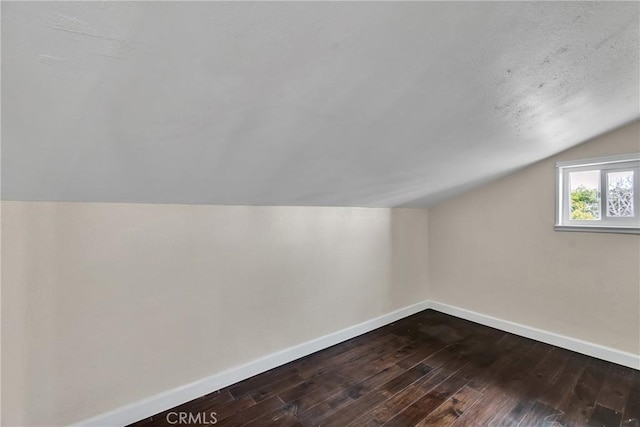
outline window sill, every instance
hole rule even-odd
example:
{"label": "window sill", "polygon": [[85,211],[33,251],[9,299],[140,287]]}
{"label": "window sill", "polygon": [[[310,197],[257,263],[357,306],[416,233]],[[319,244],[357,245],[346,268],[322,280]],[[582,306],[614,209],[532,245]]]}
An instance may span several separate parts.
{"label": "window sill", "polygon": [[554,227],[555,231],[583,232],[611,233],[630,234],[640,234],[640,228],[629,227],[601,226],[581,226],[556,225]]}

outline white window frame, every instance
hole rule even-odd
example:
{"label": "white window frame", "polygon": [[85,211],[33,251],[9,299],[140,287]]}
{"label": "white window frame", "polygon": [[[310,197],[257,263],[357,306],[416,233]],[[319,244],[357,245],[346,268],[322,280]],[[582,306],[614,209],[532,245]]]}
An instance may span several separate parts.
{"label": "white window frame", "polygon": [[[575,231],[640,234],[640,153],[622,155],[571,161],[556,162],[556,212],[555,231]],[[569,173],[574,172],[589,171],[596,170],[600,171],[600,220],[570,220],[571,201],[570,203]],[[607,217],[607,172],[617,172],[634,171],[634,216],[626,218]]]}

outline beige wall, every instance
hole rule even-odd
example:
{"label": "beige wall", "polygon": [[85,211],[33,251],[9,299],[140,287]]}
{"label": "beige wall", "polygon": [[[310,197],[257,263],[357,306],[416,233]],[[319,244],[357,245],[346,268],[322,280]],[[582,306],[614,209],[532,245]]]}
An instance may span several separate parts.
{"label": "beige wall", "polygon": [[461,196],[429,209],[429,273],[430,299],[515,322],[640,355],[640,235],[554,232],[555,162],[627,153],[640,151],[640,124],[636,122]]}
{"label": "beige wall", "polygon": [[427,299],[427,211],[420,210],[272,207],[222,207],[182,205],[2,202],[2,369],[3,425],[60,425],[87,418],[260,357]]}

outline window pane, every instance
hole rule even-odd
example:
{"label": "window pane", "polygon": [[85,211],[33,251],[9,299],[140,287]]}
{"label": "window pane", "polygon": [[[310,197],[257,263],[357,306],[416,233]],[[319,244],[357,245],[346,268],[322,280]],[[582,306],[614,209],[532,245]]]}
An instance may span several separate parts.
{"label": "window pane", "polygon": [[589,171],[573,172],[569,173],[570,195],[570,203],[571,207],[570,220],[600,220],[600,170]]}
{"label": "window pane", "polygon": [[634,171],[623,171],[619,172],[611,172],[607,173],[607,216],[614,217],[634,217],[634,208],[633,204],[634,198],[634,190],[633,186],[634,176]]}

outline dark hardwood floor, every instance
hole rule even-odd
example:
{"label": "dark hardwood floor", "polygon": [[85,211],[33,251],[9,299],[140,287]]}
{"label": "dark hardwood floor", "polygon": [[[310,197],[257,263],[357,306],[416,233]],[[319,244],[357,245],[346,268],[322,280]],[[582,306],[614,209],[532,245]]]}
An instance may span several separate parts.
{"label": "dark hardwood floor", "polygon": [[640,371],[617,365],[466,321],[430,310],[415,315],[202,397],[132,425],[139,427],[178,425],[180,412],[192,413],[191,425],[212,425],[211,412],[215,412],[215,425],[226,426],[457,426],[609,426],[640,427]]}

